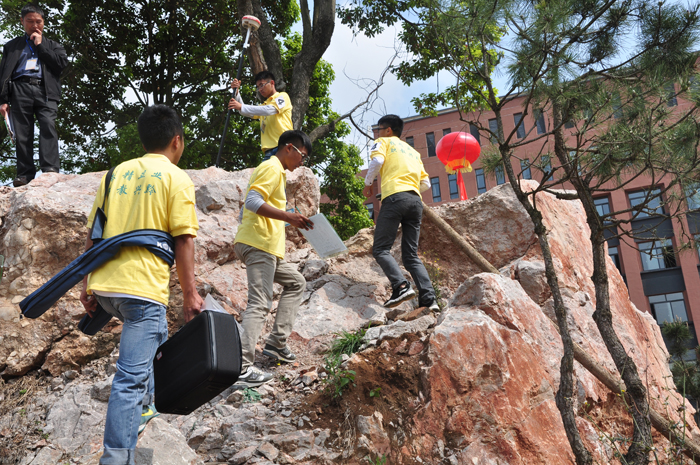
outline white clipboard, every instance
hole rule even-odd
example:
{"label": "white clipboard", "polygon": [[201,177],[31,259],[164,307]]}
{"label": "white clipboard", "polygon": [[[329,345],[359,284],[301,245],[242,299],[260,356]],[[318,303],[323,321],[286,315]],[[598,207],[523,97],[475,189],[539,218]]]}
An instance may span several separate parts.
{"label": "white clipboard", "polygon": [[9,118],[9,107],[4,119],[8,134],[11,139],[12,143],[15,143],[15,135],[11,121]]}
{"label": "white clipboard", "polygon": [[299,230],[309,243],[310,243],[321,258],[329,258],[345,252],[348,250],[324,214],[319,213],[309,218],[313,223],[313,229],[305,230],[300,228]]}

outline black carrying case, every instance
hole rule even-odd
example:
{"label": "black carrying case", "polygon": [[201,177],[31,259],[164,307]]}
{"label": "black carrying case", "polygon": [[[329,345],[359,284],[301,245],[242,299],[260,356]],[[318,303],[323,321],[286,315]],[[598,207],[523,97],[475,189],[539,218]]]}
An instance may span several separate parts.
{"label": "black carrying case", "polygon": [[186,415],[212,399],[236,382],[240,374],[242,365],[240,336],[235,318],[227,313],[205,310],[194,318],[158,348],[154,361],[155,405],[158,412]]}

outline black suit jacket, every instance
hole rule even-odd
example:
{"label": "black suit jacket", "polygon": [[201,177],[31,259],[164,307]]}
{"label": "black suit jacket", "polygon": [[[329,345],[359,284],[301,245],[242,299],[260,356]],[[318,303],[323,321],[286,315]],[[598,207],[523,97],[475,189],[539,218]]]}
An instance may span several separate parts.
{"label": "black suit jacket", "polygon": [[[42,41],[40,45],[36,46],[38,57],[41,63],[44,86],[48,99],[59,101],[61,94],[60,75],[68,63],[67,55],[65,49],[59,43],[42,36]],[[10,102],[10,82],[12,74],[19,60],[20,55],[25,46],[25,34],[8,42],[3,48],[3,52],[2,59],[0,63],[0,105]]]}

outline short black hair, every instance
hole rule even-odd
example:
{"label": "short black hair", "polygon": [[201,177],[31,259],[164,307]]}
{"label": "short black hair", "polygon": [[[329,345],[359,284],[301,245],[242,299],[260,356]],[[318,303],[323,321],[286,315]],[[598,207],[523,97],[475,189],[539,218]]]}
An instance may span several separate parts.
{"label": "short black hair", "polygon": [[402,133],[404,124],[403,120],[397,115],[390,114],[386,115],[379,119],[378,124],[391,128],[394,136],[400,137]]}
{"label": "short black hair", "polygon": [[310,156],[312,152],[312,144],[310,139],[308,135],[302,131],[298,130],[288,130],[283,133],[280,137],[278,141],[278,150],[280,150],[289,143],[291,143],[300,150],[304,146],[307,151],[308,156]]}
{"label": "short black hair", "polygon": [[265,70],[256,74],[254,80],[256,83],[261,80],[270,80],[274,81],[275,77],[273,73],[269,71]]}
{"label": "short black hair", "polygon": [[21,18],[24,18],[27,14],[31,13],[35,13],[39,14],[42,18],[43,20],[45,17],[44,12],[40,7],[35,4],[31,3],[29,3],[22,8],[21,13]]}
{"label": "short black hair", "polygon": [[184,137],[184,133],[182,123],[179,116],[175,110],[166,105],[160,104],[146,107],[138,119],[137,126],[140,139],[147,152],[165,149],[176,135]]}

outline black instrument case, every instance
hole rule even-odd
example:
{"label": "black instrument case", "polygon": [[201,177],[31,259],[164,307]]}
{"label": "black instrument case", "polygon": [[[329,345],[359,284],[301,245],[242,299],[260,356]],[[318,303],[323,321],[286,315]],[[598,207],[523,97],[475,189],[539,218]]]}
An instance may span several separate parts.
{"label": "black instrument case", "polygon": [[186,415],[212,399],[236,382],[240,374],[242,365],[240,336],[237,323],[231,314],[206,310],[196,316],[158,348],[154,361],[155,405],[158,412]]}

